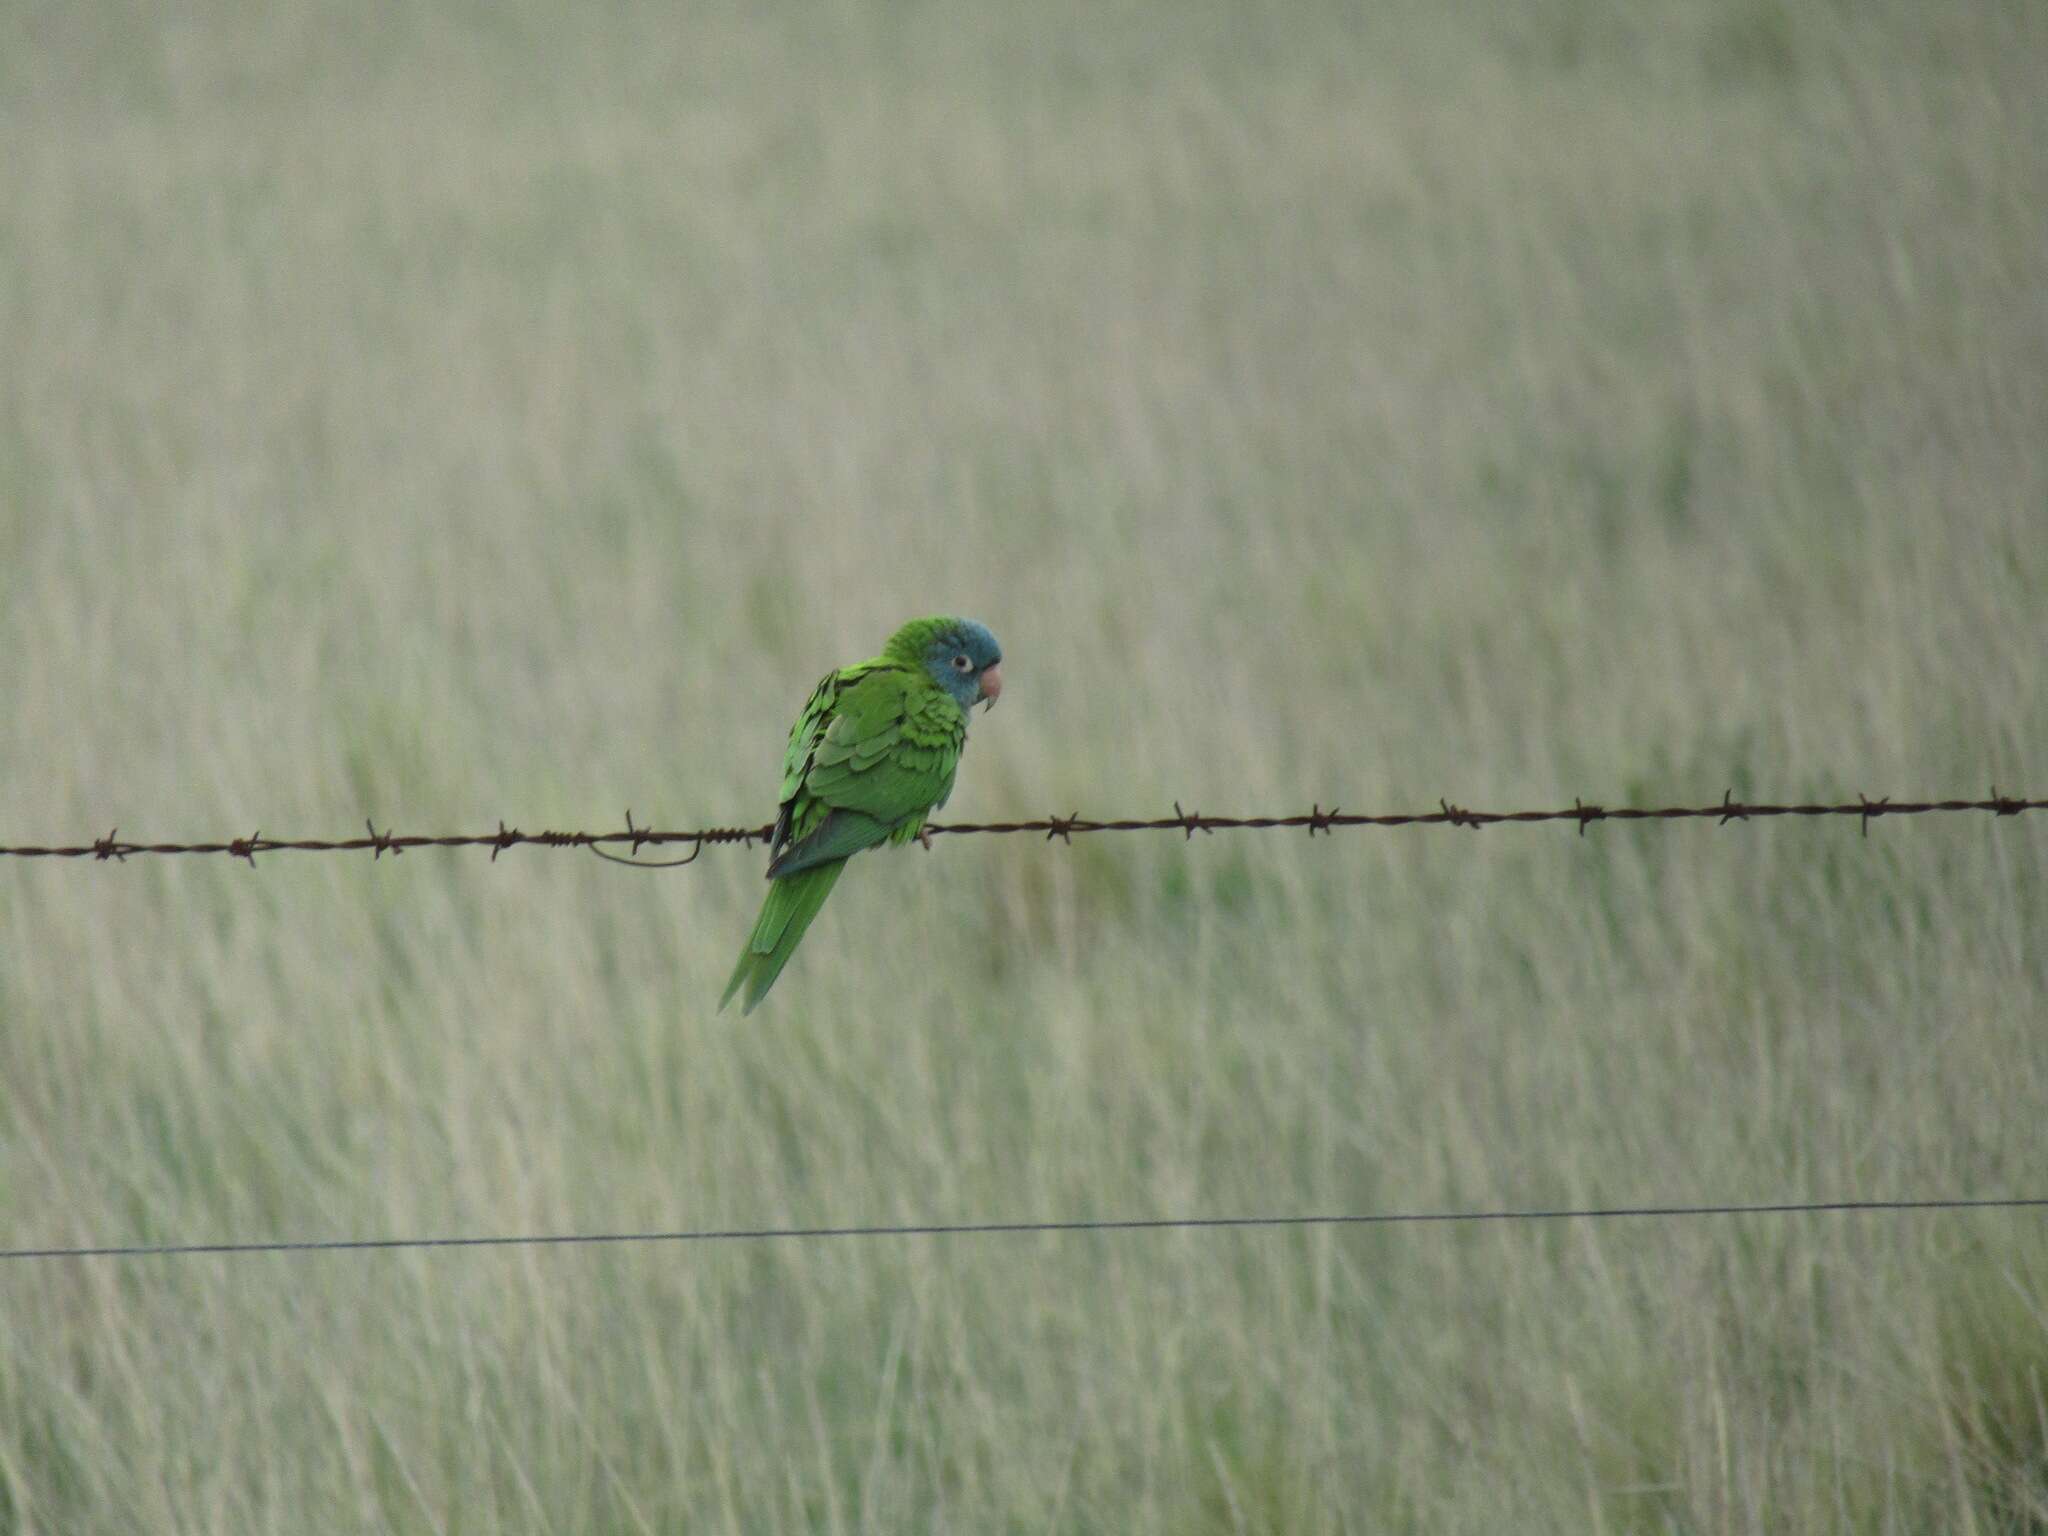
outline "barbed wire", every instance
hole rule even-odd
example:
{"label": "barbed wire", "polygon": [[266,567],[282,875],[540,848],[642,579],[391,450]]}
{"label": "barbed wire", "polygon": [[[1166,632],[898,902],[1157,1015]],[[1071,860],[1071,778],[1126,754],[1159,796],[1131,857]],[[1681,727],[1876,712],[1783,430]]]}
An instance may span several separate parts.
{"label": "barbed wire", "polygon": [[1837,1213],[1893,1213],[2048,1209],[2046,1197],[1946,1197],[1591,1207],[1513,1208],[1483,1210],[1097,1219],[791,1227],[717,1228],[612,1232],[138,1244],[0,1249],[0,1261],[66,1259],[272,1255],[401,1250],[597,1246],[869,1238],[951,1237],[1505,1223],[1632,1219],[1667,1219]]}
{"label": "barbed wire", "polygon": [[[1340,829],[1445,826],[1475,830],[1503,824],[1574,823],[1580,834],[1597,823],[1699,821],[1718,825],[1778,818],[1852,818],[1867,837],[1870,822],[1881,818],[1971,812],[2006,817],[2048,809],[2048,800],[2002,795],[1994,787],[1985,799],[1901,800],[1859,794],[1853,803],[1765,803],[1736,801],[1729,790],[1717,804],[1613,808],[1575,798],[1571,807],[1547,810],[1494,811],[1471,809],[1440,798],[1437,810],[1412,813],[1349,813],[1317,804],[1305,813],[1245,816],[1211,815],[1183,810],[1176,800],[1173,816],[1148,819],[1094,819],[1078,813],[1019,821],[931,824],[926,829],[932,836],[1043,833],[1047,841],[1094,833],[1179,831],[1191,840],[1197,831],[1305,829],[1310,836]],[[366,822],[366,835],[339,839],[270,837],[257,830],[248,836],[188,843],[120,839],[118,826],[93,841],[72,844],[0,846],[0,858],[125,860],[134,855],[227,855],[253,864],[257,855],[275,852],[371,852],[374,858],[420,848],[489,848],[493,857],[516,847],[582,848],[603,854],[605,847],[625,846],[635,856],[644,848],[690,844],[687,857],[641,867],[674,867],[693,862],[706,846],[768,843],[773,825],[666,830],[635,826],[629,809],[621,832],[525,831],[499,820],[496,832],[457,834],[399,834]]]}

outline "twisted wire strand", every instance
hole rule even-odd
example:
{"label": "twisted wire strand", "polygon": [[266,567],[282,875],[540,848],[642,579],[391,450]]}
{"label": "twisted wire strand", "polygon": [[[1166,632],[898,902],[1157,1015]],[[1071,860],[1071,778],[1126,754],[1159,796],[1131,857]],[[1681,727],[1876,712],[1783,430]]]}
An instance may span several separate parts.
{"label": "twisted wire strand", "polygon": [[[1499,811],[1467,808],[1442,797],[1434,811],[1398,813],[1351,813],[1315,804],[1308,812],[1245,816],[1211,815],[1174,806],[1174,815],[1145,819],[1094,819],[1078,812],[1027,820],[933,824],[926,829],[934,836],[1042,834],[1047,841],[1089,834],[1181,831],[1186,838],[1223,830],[1305,829],[1310,836],[1342,829],[1446,826],[1473,830],[1504,824],[1572,823],[1581,835],[1596,823],[1701,821],[1721,826],[1754,820],[1838,818],[1855,820],[1866,837],[1872,820],[1965,812],[2007,817],[2048,809],[2048,799],[2002,795],[1995,788],[1983,799],[1898,800],[1859,794],[1854,801],[1789,803],[1737,802],[1730,791],[1717,803],[1650,807],[1609,807],[1576,799],[1569,808]],[[273,837],[257,831],[248,836],[187,843],[122,839],[117,826],[101,837],[83,843],[0,845],[0,858],[125,860],[132,856],[225,855],[254,863],[257,855],[276,852],[370,852],[374,858],[421,848],[489,848],[492,859],[515,847],[604,849],[623,846],[634,857],[644,848],[690,845],[690,853],[655,868],[692,863],[706,846],[766,844],[772,825],[666,830],[635,826],[630,810],[620,831],[524,831],[501,820],[493,833],[400,834],[366,823],[366,835],[337,839]]]}

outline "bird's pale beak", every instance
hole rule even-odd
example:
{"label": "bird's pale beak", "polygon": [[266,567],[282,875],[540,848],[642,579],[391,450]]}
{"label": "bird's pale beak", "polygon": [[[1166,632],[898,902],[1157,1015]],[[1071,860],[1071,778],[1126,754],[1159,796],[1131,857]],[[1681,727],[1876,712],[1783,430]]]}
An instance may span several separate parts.
{"label": "bird's pale beak", "polygon": [[986,668],[980,675],[979,697],[988,706],[992,707],[1000,695],[1002,689],[1001,664],[997,663]]}

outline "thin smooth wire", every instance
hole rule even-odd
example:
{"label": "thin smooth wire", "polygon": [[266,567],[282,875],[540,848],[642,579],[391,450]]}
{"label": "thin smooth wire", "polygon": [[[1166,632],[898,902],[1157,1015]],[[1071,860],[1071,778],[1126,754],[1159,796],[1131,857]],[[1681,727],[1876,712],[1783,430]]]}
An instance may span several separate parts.
{"label": "thin smooth wire", "polygon": [[888,1238],[1375,1226],[1852,1213],[2048,1209],[2048,1196],[2038,1197],[1951,1197],[1715,1204],[1670,1204],[1599,1207],[1513,1208],[1486,1210],[1100,1219],[791,1227],[714,1228],[646,1231],[107,1245],[0,1249],[0,1261],[66,1259],[274,1255],[342,1252]]}

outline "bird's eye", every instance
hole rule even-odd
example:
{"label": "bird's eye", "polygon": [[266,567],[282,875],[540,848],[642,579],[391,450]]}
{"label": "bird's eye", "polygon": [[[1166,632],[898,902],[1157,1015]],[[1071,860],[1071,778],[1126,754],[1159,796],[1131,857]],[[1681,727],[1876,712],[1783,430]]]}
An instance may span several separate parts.
{"label": "bird's eye", "polygon": [[971,659],[964,653],[957,653],[952,659],[952,665],[956,671],[966,672],[972,669]]}

